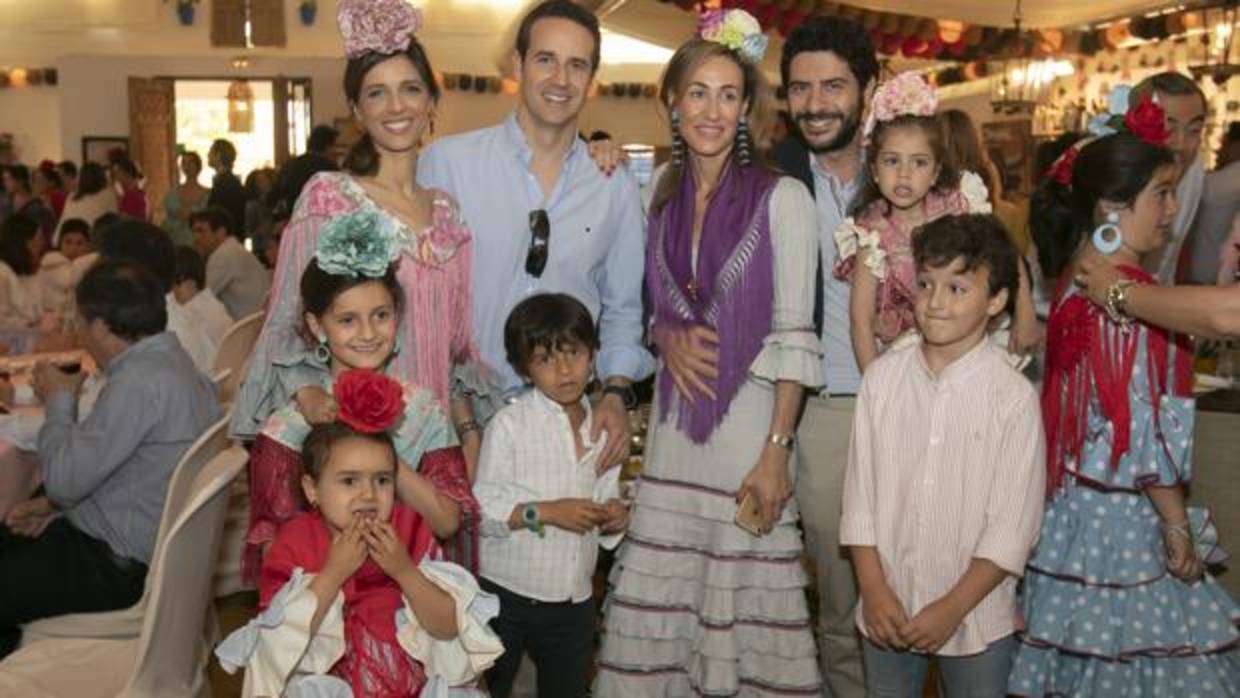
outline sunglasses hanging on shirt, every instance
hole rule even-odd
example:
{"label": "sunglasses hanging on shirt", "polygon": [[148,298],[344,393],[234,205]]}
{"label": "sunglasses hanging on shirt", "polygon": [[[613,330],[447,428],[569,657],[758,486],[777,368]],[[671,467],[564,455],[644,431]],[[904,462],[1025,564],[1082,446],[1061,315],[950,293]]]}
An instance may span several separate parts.
{"label": "sunglasses hanging on shirt", "polygon": [[543,209],[537,209],[529,212],[530,243],[525,262],[525,269],[526,273],[536,278],[541,276],[546,266],[549,253],[549,243],[550,227],[547,212]]}

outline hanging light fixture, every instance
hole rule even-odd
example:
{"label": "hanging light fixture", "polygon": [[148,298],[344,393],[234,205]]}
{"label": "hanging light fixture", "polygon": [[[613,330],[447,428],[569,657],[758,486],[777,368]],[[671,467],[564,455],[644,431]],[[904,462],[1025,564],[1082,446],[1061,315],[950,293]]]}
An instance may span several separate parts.
{"label": "hanging light fixture", "polygon": [[[1205,50],[1205,61],[1201,64],[1188,68],[1197,79],[1211,77],[1217,85],[1222,86],[1230,78],[1240,73],[1240,67],[1231,61],[1234,37],[1236,33],[1237,7],[1232,4],[1218,9],[1212,17],[1207,15],[1207,34],[1204,38]],[[1209,19],[1215,20],[1211,26]]]}
{"label": "hanging light fixture", "polygon": [[228,88],[227,95],[229,131],[235,133],[248,133],[254,131],[254,124],[253,103],[254,99],[253,92],[247,81],[239,79],[233,81]]}
{"label": "hanging light fixture", "polygon": [[1014,47],[1003,60],[1000,74],[991,81],[990,101],[994,112],[1008,114],[1031,113],[1048,97],[1051,82],[1064,73],[1062,62],[1051,60],[1036,60],[1032,58],[1032,40],[1022,29],[1022,0],[1016,0],[1013,18],[1015,36]]}

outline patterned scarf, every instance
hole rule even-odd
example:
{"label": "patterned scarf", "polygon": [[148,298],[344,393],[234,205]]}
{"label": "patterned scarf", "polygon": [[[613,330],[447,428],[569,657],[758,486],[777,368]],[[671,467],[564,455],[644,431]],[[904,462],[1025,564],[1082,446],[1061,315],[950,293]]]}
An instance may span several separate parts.
{"label": "patterned scarf", "polygon": [[[696,443],[705,443],[725,416],[772,326],[774,272],[769,220],[769,198],[777,178],[758,165],[741,166],[733,161],[728,164],[706,209],[694,268],[692,237],[697,185],[690,167],[683,167],[676,192],[659,211],[651,213],[648,228],[651,236],[647,246],[647,291],[652,302],[655,325],[682,327],[701,325],[713,329],[720,337],[718,379],[705,379],[718,397],[714,400],[698,395],[693,401],[678,399],[675,424]],[[658,384],[659,409],[664,421],[670,416],[674,382],[665,363]]]}

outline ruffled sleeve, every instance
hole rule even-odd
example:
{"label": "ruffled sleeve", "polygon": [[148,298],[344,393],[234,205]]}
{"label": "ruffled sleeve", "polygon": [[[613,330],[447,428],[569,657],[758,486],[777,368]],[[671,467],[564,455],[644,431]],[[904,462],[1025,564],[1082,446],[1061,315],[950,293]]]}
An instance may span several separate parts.
{"label": "ruffled sleeve", "polygon": [[839,255],[834,275],[841,280],[849,279],[854,270],[857,253],[862,249],[867,249],[866,267],[875,278],[881,281],[886,279],[886,253],[881,244],[881,238],[878,232],[869,229],[857,223],[853,218],[849,217],[845,219],[835,231],[834,238]]}
{"label": "ruffled sleeve", "polygon": [[234,437],[248,440],[255,436],[269,414],[288,403],[296,389],[316,382],[312,366],[292,359],[307,352],[306,341],[301,334],[302,316],[299,287],[301,276],[314,256],[320,230],[328,220],[356,209],[359,204],[345,193],[343,178],[348,176],[338,173],[318,173],[309,181],[298,200],[292,217],[282,234],[279,254],[268,301],[266,319],[235,402],[231,432]]}
{"label": "ruffled sleeve", "polygon": [[821,343],[812,322],[816,264],[819,257],[816,217],[813,201],[804,185],[795,179],[784,177],[776,184],[770,200],[770,218],[771,240],[775,272],[774,303],[771,333],[764,339],[762,348],[750,368],[752,375],[769,381],[792,380],[808,387],[817,387],[824,384]]}
{"label": "ruffled sleeve", "polygon": [[[271,599],[266,609],[257,617],[231,634],[216,648],[215,653],[225,671],[232,673],[244,666],[246,673],[242,696],[284,696],[286,685],[300,684],[297,693],[307,695],[314,684],[324,681],[329,684],[340,681],[325,675],[344,654],[343,594],[338,593],[321,621],[317,633],[311,634],[310,625],[319,601],[308,586],[315,577],[299,567],[294,569],[288,580]],[[316,695],[335,695],[321,692]]]}
{"label": "ruffled sleeve", "polygon": [[[440,561],[423,561],[418,568],[431,582],[451,596],[455,606],[457,636],[451,640],[440,640],[433,637],[422,627],[407,601],[396,613],[397,640],[403,649],[423,666],[428,680],[421,693],[422,698],[447,698],[451,696],[482,695],[467,688],[504,652],[503,644],[488,626],[489,621],[499,614],[499,598],[480,589],[474,577],[458,565]],[[459,688],[468,689],[462,693]]]}

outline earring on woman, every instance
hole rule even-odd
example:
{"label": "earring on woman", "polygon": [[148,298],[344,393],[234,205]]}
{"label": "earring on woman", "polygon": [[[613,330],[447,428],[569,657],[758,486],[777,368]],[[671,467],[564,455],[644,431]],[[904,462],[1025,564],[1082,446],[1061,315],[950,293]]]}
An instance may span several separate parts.
{"label": "earring on woman", "polygon": [[685,144],[679,130],[680,122],[679,112],[673,109],[671,112],[671,128],[672,132],[671,137],[672,142],[671,147],[671,163],[673,167],[679,167],[683,164],[685,157]]}
{"label": "earring on woman", "polygon": [[1091,238],[1092,243],[1096,250],[1102,254],[1109,255],[1119,250],[1122,246],[1122,231],[1118,224],[1120,215],[1115,211],[1110,211],[1106,217],[1106,221],[1098,226],[1094,231]]}
{"label": "earring on woman", "polygon": [[751,141],[746,117],[742,115],[737,126],[736,139],[736,150],[739,163],[743,166],[749,165],[751,160]]}
{"label": "earring on woman", "polygon": [[325,336],[318,336],[318,343],[314,349],[314,357],[319,361],[325,364],[329,363],[331,357],[331,353]]}

